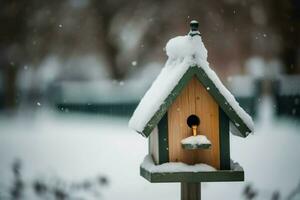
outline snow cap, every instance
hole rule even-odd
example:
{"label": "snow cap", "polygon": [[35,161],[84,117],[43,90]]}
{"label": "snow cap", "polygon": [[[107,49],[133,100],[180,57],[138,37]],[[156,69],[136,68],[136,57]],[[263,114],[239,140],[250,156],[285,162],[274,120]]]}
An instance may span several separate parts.
{"label": "snow cap", "polygon": [[202,60],[207,62],[207,51],[202,41],[202,39],[198,30],[199,25],[197,21],[196,20],[192,20],[190,24],[190,32],[185,36],[178,36],[169,40],[166,45],[166,54],[168,55],[169,59],[170,60],[174,60],[183,59],[187,57],[189,57],[191,61],[195,58],[198,58]]}

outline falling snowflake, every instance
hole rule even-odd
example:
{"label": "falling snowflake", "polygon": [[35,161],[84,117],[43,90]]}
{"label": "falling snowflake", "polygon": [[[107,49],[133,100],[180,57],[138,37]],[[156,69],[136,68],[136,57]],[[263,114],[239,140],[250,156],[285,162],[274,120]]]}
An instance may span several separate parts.
{"label": "falling snowflake", "polygon": [[131,65],[132,63],[132,66],[136,66],[137,65],[137,61],[132,61]]}
{"label": "falling snowflake", "polygon": [[228,76],[227,79],[228,82],[231,82],[232,81],[232,77],[230,76]]}

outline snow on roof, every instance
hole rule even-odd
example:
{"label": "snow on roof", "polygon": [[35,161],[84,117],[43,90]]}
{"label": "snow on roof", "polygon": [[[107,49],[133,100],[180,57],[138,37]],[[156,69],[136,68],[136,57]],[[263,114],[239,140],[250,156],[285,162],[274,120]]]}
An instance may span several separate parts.
{"label": "snow on roof", "polygon": [[187,35],[185,36],[179,36],[169,40],[166,46],[166,52],[168,56],[168,59],[163,69],[144,96],[140,102],[129,122],[129,127],[141,133],[147,125],[147,124],[164,103],[168,96],[188,69],[192,66],[196,65],[204,70],[207,75],[213,82],[223,96],[251,131],[255,128],[251,118],[239,105],[233,96],[222,83],[214,71],[209,67],[209,63],[207,61],[207,51],[203,43],[200,35],[191,36]]}

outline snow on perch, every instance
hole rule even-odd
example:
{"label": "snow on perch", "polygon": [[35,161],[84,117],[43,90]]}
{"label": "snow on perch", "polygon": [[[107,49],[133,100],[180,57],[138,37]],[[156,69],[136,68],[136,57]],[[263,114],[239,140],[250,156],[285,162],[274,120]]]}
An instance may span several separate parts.
{"label": "snow on perch", "polygon": [[151,156],[152,155],[147,155],[141,165],[141,168],[145,169],[150,172],[153,173],[164,173],[183,172],[202,172],[215,171],[217,170],[213,167],[209,165],[201,163],[199,164],[192,165],[188,165],[184,163],[180,162],[172,162],[166,163],[159,165],[155,165]]}
{"label": "snow on perch", "polygon": [[189,34],[185,36],[180,36],[170,39],[166,46],[166,53],[168,56],[168,60],[158,76],[144,96],[141,100],[132,117],[129,122],[129,127],[135,130],[143,135],[148,136],[155,127],[158,121],[153,121],[153,117],[158,113],[161,118],[166,111],[167,111],[169,104],[167,105],[166,99],[172,95],[172,92],[179,82],[191,67],[198,67],[200,72],[200,76],[204,76],[212,83],[213,87],[209,87],[204,85],[213,97],[213,90],[217,91],[222,100],[215,99],[229,117],[233,124],[239,124],[240,126],[235,128],[239,130],[239,132],[232,132],[240,136],[245,137],[254,130],[254,125],[251,118],[239,105],[233,96],[222,83],[214,71],[210,67],[207,61],[207,51],[202,41],[199,31],[191,26],[191,30]]}
{"label": "snow on perch", "polygon": [[210,147],[211,146],[211,142],[207,138],[205,135],[199,135],[195,136],[191,136],[182,140],[181,141],[182,147],[185,149],[206,149]]}

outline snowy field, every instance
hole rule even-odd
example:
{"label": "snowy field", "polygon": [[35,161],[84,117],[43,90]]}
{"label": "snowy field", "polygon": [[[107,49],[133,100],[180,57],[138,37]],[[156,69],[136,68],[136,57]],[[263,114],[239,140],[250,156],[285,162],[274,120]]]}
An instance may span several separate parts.
{"label": "snowy field", "polygon": [[[113,200],[122,199],[135,200],[146,199],[153,200],[180,199],[180,187],[179,183],[165,184],[152,184],[139,176],[139,166],[147,152],[147,141],[141,136],[127,128],[128,119],[95,115],[72,114],[68,113],[58,113],[40,107],[39,111],[32,113],[22,113],[12,116],[0,115],[0,192],[9,184],[12,177],[10,170],[11,165],[15,158],[20,158],[24,164],[23,175],[26,180],[30,180],[38,176],[46,177],[57,176],[70,181],[74,181],[99,175],[106,175],[110,183],[101,189],[102,199]],[[218,200],[222,199],[235,200],[244,199],[242,195],[245,185],[251,183],[260,195],[255,199],[269,199],[274,191],[278,190],[284,199],[290,191],[296,187],[300,180],[300,123],[289,119],[276,119],[272,113],[272,101],[266,97],[259,108],[260,114],[258,119],[255,123],[255,135],[251,135],[246,139],[236,137],[231,135],[231,156],[233,160],[237,161],[244,167],[246,182],[230,183],[202,183],[202,200]]]}

